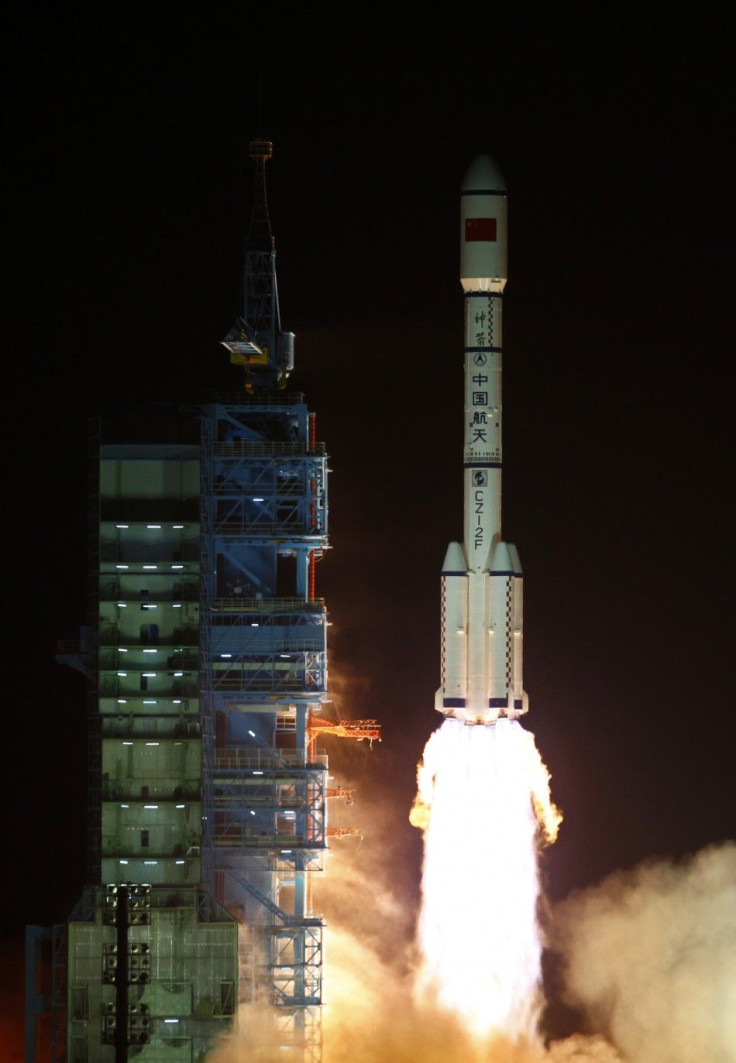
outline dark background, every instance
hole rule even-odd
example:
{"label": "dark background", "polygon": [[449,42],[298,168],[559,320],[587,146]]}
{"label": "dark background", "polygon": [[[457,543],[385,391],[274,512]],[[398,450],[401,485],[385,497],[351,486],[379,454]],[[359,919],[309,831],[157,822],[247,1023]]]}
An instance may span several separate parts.
{"label": "dark background", "polygon": [[359,4],[238,4],[192,15],[178,8],[100,8],[59,21],[19,17],[11,37],[7,88],[10,227],[6,297],[6,547],[3,918],[12,939],[25,923],[64,919],[84,880],[85,704],[83,680],[54,663],[56,639],[74,637],[85,613],[87,418],[142,400],[201,400],[234,384],[220,341],[239,311],[242,256],[251,198],[250,137],[266,134],[275,141],[269,188],[284,326],[297,332],[295,386],[304,388],[331,456],[331,550],[319,573],[330,611],[336,703],[343,715],[379,718],[385,739],[374,751],[332,743],[330,750],[361,783],[367,825],[374,805],[390,809],[386,867],[406,905],[417,903],[420,839],[406,822],[417,758],[439,719],[431,708],[439,676],[439,572],[448,540],[461,537],[462,296],[458,280],[458,187],[473,155],[486,150],[499,160],[510,190],[510,273],[505,310],[504,537],[517,543],[525,569],[527,719],[553,775],[553,794],[567,815],[559,841],[545,859],[546,886],[553,900],[650,856],[681,856],[734,834],[733,256],[733,20],[691,13],[674,24],[606,5],[525,5],[465,4],[441,17],[398,5],[391,17]]}

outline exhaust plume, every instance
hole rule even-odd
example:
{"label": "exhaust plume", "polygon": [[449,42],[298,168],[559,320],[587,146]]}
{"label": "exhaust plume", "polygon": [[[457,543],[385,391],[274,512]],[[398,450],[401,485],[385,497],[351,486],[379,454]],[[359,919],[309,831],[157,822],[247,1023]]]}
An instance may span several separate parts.
{"label": "exhaust plume", "polygon": [[538,841],[553,841],[562,817],[550,800],[548,775],[530,735],[515,721],[500,718],[494,726],[471,726],[448,718],[428,741],[418,771],[418,792],[410,819],[424,830],[424,860],[421,909],[417,936],[421,957],[416,988],[419,1002],[435,1002],[456,1016],[473,1035],[485,1039],[499,1035],[519,1043],[535,1044],[541,1004],[541,937],[537,917],[540,890],[537,860]]}

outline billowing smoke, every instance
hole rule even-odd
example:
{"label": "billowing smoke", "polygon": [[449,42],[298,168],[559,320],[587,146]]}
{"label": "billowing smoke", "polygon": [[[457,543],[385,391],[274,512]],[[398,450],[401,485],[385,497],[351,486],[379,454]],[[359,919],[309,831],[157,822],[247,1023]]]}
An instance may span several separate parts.
{"label": "billowing smoke", "polygon": [[564,977],[561,1002],[578,1010],[578,1033],[542,1047],[495,1038],[475,1039],[459,1018],[417,1000],[416,977],[419,960],[412,948],[410,930],[417,913],[405,910],[407,896],[396,889],[396,851],[388,861],[381,847],[390,836],[392,809],[374,795],[370,803],[358,805],[367,836],[359,851],[335,848],[324,909],[328,919],[324,1063],[339,1063],[348,1058],[358,1063],[416,1063],[416,1059],[460,1063],[736,1063],[736,843],[710,848],[681,863],[648,862],[631,871],[614,873],[596,887],[578,892],[552,910],[548,933],[551,946],[560,956]]}
{"label": "billowing smoke", "polygon": [[[420,1006],[415,993],[416,958],[412,938],[417,914],[415,896],[407,883],[400,831],[396,830],[397,810],[370,785],[364,756],[360,765],[355,761],[356,804],[346,812],[364,829],[364,839],[350,838],[333,842],[327,874],[316,886],[315,908],[326,916],[325,951],[324,1063],[486,1063],[736,1063],[736,844],[710,848],[681,863],[651,862],[610,876],[599,885],[576,893],[552,910],[548,934],[564,970],[563,1002],[579,1011],[578,1033],[544,1047],[473,1038],[458,1019],[437,1008]],[[222,1046],[216,1063],[236,1063],[257,1048],[259,1061],[285,1063],[289,1054],[267,1043],[273,1016],[250,1007],[241,1016],[240,1033]]]}
{"label": "billowing smoke", "polygon": [[600,885],[574,894],[556,908],[552,929],[554,945],[563,958],[566,1002],[580,1010],[587,1026],[607,1036],[631,1063],[734,1063],[736,1059],[736,844],[732,842],[711,847],[680,863],[654,861],[608,876]]}
{"label": "billowing smoke", "polygon": [[588,1036],[576,1034],[564,1040],[556,1041],[549,1045],[548,1050],[541,1059],[541,1063],[627,1063],[606,1039],[598,1035],[592,1035]]}

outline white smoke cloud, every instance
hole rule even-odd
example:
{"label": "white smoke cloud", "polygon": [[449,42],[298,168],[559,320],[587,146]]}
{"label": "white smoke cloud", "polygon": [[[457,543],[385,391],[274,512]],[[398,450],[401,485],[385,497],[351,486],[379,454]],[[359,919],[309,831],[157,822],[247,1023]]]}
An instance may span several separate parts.
{"label": "white smoke cloud", "polygon": [[597,1035],[589,1036],[576,1034],[562,1041],[553,1042],[549,1047],[548,1054],[543,1058],[549,1063],[624,1063],[621,1056],[604,1038]]}
{"label": "white smoke cloud", "polygon": [[554,946],[563,956],[566,1002],[582,1012],[589,1028],[604,1034],[631,1063],[734,1063],[736,1059],[736,843],[710,847],[681,863],[661,861],[645,863],[632,870],[614,873],[596,887],[573,894],[556,909],[553,927]]}
{"label": "white smoke cloud", "polygon": [[576,893],[554,909],[550,930],[553,946],[561,955],[565,972],[564,1002],[580,1011],[580,1032],[545,1046],[474,1040],[455,1018],[430,1004],[417,1003],[407,931],[414,917],[399,894],[380,854],[380,840],[386,838],[385,809],[380,801],[371,804],[374,822],[367,824],[366,846],[357,859],[346,851],[329,873],[327,988],[325,1062],[338,1063],[349,1056],[357,1063],[414,1063],[418,1059],[448,1063],[736,1063],[736,843],[712,847],[682,862],[650,861],[630,871],[614,873],[597,886]]}
{"label": "white smoke cloud", "polygon": [[[363,841],[351,838],[334,842],[325,878],[316,884],[315,909],[326,916],[325,953],[324,1063],[477,1063],[736,1063],[736,842],[710,848],[681,863],[657,861],[611,875],[595,887],[575,893],[555,908],[547,931],[564,967],[564,1002],[580,1012],[580,1032],[546,1046],[474,1040],[457,1020],[428,1001],[418,1003],[415,992],[413,936],[416,898],[402,874],[402,852],[393,827],[397,810],[375,790],[365,801],[365,780],[359,779],[355,807],[335,809],[335,819],[364,828]],[[242,1011],[238,1033],[222,1042],[216,1063],[234,1063],[257,1052],[259,1060],[283,1063],[286,1054],[272,1043],[273,1012],[252,1007]]]}

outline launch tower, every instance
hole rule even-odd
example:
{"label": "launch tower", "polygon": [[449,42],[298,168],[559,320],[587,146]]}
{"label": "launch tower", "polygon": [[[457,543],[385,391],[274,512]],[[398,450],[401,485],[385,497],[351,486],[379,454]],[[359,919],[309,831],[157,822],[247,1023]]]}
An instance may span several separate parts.
{"label": "launch tower", "polygon": [[[289,1060],[318,1060],[321,1046],[322,922],[312,911],[310,879],[322,866],[327,834],[326,757],[316,751],[312,723],[327,696],[326,605],[316,594],[315,567],[327,546],[327,458],[303,395],[284,390],[293,362],[294,335],[281,329],[265,177],[272,144],[258,139],[249,146],[256,168],[254,205],[247,244],[243,311],[223,343],[245,378],[241,392],[192,411],[155,412],[135,429],[101,421],[93,450],[90,621],[82,646],[64,658],[84,672],[89,682],[89,885],[67,924],[53,929],[52,1056],[53,1063],[115,1063],[134,1058],[142,1063],[190,1063],[204,1059],[217,1036],[230,1028],[240,1003],[263,1003],[276,1018],[269,1036]],[[27,1060],[35,1060],[35,1019],[44,1003],[32,993],[28,1002]],[[29,927],[28,952],[33,987],[33,961],[47,932]]]}

